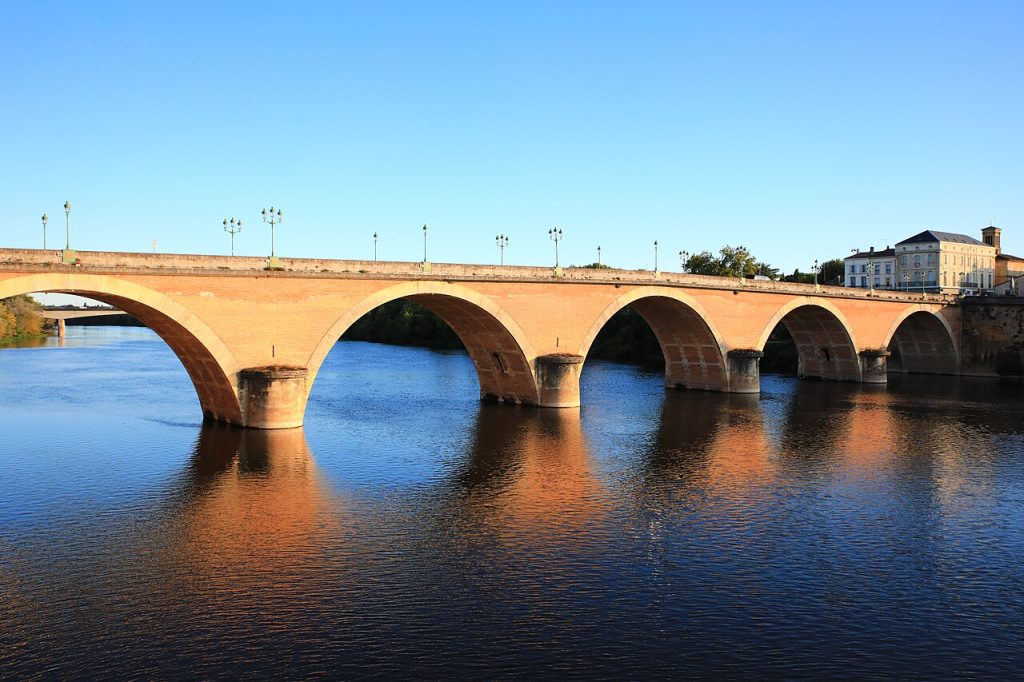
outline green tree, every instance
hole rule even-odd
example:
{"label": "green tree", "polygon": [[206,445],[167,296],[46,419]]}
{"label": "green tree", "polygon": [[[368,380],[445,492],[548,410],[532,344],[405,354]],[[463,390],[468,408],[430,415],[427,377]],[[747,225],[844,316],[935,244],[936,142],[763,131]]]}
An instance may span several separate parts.
{"label": "green tree", "polygon": [[844,263],[842,259],[835,258],[823,262],[820,267],[819,281],[824,284],[837,285],[841,285],[845,271],[844,267]]}
{"label": "green tree", "polygon": [[684,266],[687,271],[697,274],[732,277],[752,277],[760,274],[775,280],[778,276],[778,271],[766,263],[759,261],[743,246],[734,247],[727,245],[721,248],[717,257],[707,250],[691,255],[687,260]]}

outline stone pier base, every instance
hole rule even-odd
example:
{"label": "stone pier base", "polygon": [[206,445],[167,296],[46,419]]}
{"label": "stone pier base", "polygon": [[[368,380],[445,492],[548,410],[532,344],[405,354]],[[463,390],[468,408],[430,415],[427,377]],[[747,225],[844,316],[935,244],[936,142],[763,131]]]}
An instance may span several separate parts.
{"label": "stone pier base", "polygon": [[735,349],[728,352],[729,384],[729,391],[733,393],[760,393],[759,362],[763,355],[762,351],[750,349]]}
{"label": "stone pier base", "polygon": [[245,427],[263,429],[281,429],[301,427],[303,423],[305,403],[308,392],[306,367],[266,366],[243,369],[238,374],[239,397]]}
{"label": "stone pier base", "polygon": [[537,374],[539,386],[539,407],[580,407],[580,399],[579,380],[584,358],[580,355],[568,354],[551,354],[537,358]]}
{"label": "stone pier base", "polygon": [[883,384],[887,383],[887,357],[891,354],[886,349],[870,349],[860,351],[859,355],[861,367],[861,382],[866,383]]}
{"label": "stone pier base", "polygon": [[66,338],[66,321],[63,319],[57,319],[57,334],[59,338]]}

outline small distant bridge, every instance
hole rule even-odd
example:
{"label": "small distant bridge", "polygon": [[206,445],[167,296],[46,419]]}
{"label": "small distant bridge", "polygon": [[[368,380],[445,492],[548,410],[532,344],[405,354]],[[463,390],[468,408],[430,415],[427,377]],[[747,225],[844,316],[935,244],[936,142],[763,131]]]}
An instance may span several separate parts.
{"label": "small distant bridge", "polygon": [[58,336],[62,338],[66,336],[66,320],[75,319],[82,319],[103,317],[127,314],[117,309],[109,308],[71,308],[63,307],[61,308],[46,308],[39,314],[44,318],[57,320],[58,324]]}

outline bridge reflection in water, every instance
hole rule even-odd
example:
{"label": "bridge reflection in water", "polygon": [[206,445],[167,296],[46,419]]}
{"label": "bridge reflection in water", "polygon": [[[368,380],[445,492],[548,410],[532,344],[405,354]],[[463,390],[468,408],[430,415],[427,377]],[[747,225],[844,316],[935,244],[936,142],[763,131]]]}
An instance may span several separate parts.
{"label": "bridge reflection in water", "polygon": [[[40,660],[88,676],[107,676],[126,667],[155,674],[198,664],[202,675],[252,670],[269,673],[377,670],[451,673],[471,665],[525,672],[545,663],[581,662],[618,676],[768,665],[771,671],[836,671],[836,646],[865,653],[865,671],[894,650],[927,652],[932,663],[964,650],[982,654],[1019,596],[999,591],[1017,569],[1021,522],[1004,511],[1019,487],[1019,452],[998,441],[1022,437],[1018,412],[1000,407],[1022,390],[943,378],[897,376],[888,389],[768,378],[762,396],[661,391],[659,383],[636,378],[636,370],[608,366],[586,378],[602,397],[582,409],[541,411],[520,407],[462,404],[469,428],[437,428],[428,439],[406,436],[415,419],[375,431],[345,430],[353,422],[324,416],[340,403],[317,404],[315,429],[259,431],[210,424],[201,428],[185,465],[121,498],[116,491],[56,521],[60,532],[12,524],[0,538],[0,643],[0,663],[13,661],[28,676]],[[919,621],[941,630],[958,645],[933,648],[914,632]],[[935,594],[975,600],[952,615],[937,611]],[[447,413],[423,410],[424,429]],[[356,467],[346,447],[367,450]],[[415,473],[390,478],[381,472],[403,467]],[[374,441],[379,437],[402,441],[395,450]],[[132,465],[142,473],[154,460],[142,457]],[[155,426],[160,438],[183,426]],[[995,659],[971,654],[977,666]]]}
{"label": "bridge reflection in water", "polygon": [[[585,543],[617,508],[629,500],[645,513],[676,515],[691,511],[720,514],[737,522],[779,503],[778,498],[808,485],[853,493],[874,486],[904,487],[903,469],[917,481],[926,466],[928,486],[920,491],[941,507],[952,505],[968,479],[976,481],[992,443],[967,443],[958,422],[971,418],[972,408],[936,401],[942,419],[927,419],[901,407],[901,394],[864,386],[805,383],[796,391],[755,395],[666,392],[652,432],[622,441],[580,410],[541,411],[481,404],[462,453],[455,455],[439,478],[399,484],[396,498],[383,501],[366,497],[370,492],[318,469],[303,430],[256,431],[207,423],[201,429],[190,465],[180,479],[173,513],[178,539],[187,546],[183,555],[210,562],[211,576],[230,566],[253,579],[268,556],[294,560],[305,552],[322,553],[323,546],[352,531],[358,512],[393,505],[392,513],[429,516],[436,532],[446,537],[488,536],[492,541]],[[901,378],[899,388],[924,393],[949,384],[950,378]]]}

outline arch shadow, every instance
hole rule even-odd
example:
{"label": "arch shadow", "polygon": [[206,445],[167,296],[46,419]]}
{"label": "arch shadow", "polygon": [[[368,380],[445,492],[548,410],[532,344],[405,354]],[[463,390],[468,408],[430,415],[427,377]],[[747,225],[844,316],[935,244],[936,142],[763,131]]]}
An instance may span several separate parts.
{"label": "arch shadow", "polygon": [[697,301],[683,292],[670,292],[642,286],[625,294],[609,305],[592,325],[581,346],[580,355],[587,357],[598,334],[615,314],[628,306],[639,314],[652,330],[662,350],[665,364],[665,386],[670,387],[715,391],[729,391],[729,378],[724,349],[719,341],[720,336],[712,320]]}
{"label": "arch shadow", "polygon": [[204,418],[239,425],[244,424],[237,395],[235,375],[238,363],[219,337],[202,321],[182,306],[160,293],[133,283],[108,276],[58,273],[11,278],[0,281],[0,298],[31,293],[61,293],[82,296],[103,302],[133,316],[152,330],[171,348],[188,373],[198,397]]}
{"label": "arch shadow", "polygon": [[959,356],[953,335],[943,319],[929,311],[913,311],[898,319],[886,340],[886,348],[894,354],[889,363],[890,371],[930,374],[957,374],[960,365]]}
{"label": "arch shadow", "polygon": [[351,307],[327,330],[308,360],[310,387],[330,351],[348,328],[367,313],[384,304],[397,299],[408,299],[429,310],[447,324],[459,338],[469,355],[476,369],[482,399],[519,404],[537,404],[539,399],[534,363],[536,355],[519,325],[491,299],[469,288],[449,283],[428,281],[399,284],[374,293]]}
{"label": "arch shadow", "polygon": [[797,348],[798,356],[798,377],[845,381],[862,381],[861,368],[854,340],[849,326],[841,312],[826,301],[809,302],[795,299],[781,308],[765,328],[756,348],[763,351],[770,334],[779,324],[783,324],[789,332]]}

